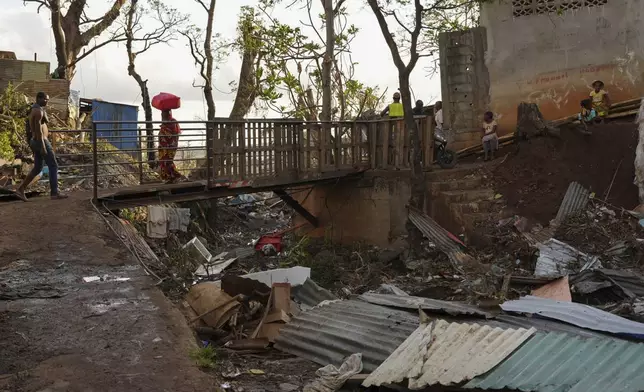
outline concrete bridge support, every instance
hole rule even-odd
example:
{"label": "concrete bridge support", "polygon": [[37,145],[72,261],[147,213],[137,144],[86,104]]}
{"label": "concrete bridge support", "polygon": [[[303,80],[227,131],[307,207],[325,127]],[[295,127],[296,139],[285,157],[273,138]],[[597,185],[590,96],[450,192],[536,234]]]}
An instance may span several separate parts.
{"label": "concrete bridge support", "polygon": [[[305,225],[299,233],[315,237],[326,237],[333,241],[346,244],[357,242],[363,242],[383,247],[388,245],[399,236],[406,234],[407,204],[411,195],[411,179],[409,171],[376,171],[367,171],[361,179],[339,180],[335,183],[318,185],[310,192],[297,193],[297,201],[320,221],[319,228],[314,228],[310,225]],[[302,216],[296,215],[294,224],[298,225],[307,222]]]}

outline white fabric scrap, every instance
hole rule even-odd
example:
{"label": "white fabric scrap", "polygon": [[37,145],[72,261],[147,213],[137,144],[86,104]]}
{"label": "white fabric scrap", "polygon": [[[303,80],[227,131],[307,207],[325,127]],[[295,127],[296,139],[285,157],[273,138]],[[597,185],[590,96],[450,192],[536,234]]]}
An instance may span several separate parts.
{"label": "white fabric scrap", "polygon": [[166,211],[166,208],[158,206],[148,206],[147,235],[150,238],[166,238],[168,230],[168,219]]}
{"label": "white fabric scrap", "polygon": [[303,392],[334,392],[339,390],[349,378],[361,372],[363,368],[361,353],[355,353],[348,357],[340,367],[339,369],[333,365],[328,365],[317,370],[316,373],[317,378],[303,388]]}

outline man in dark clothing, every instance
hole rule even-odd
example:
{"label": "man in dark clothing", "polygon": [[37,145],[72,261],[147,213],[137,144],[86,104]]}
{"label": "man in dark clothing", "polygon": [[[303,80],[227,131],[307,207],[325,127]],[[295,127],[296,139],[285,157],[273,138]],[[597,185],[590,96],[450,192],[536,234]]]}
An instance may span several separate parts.
{"label": "man in dark clothing", "polygon": [[32,105],[29,115],[26,121],[26,132],[29,143],[34,155],[35,164],[33,168],[18,188],[17,187],[16,193],[21,200],[27,201],[25,193],[26,188],[42,170],[44,162],[46,163],[49,169],[50,190],[52,199],[63,199],[68,197],[58,192],[58,168],[56,158],[52,146],[48,139],[48,119],[46,111],[46,107],[49,99],[48,95],[43,92],[38,92],[36,98],[36,103]]}
{"label": "man in dark clothing", "polygon": [[416,115],[423,115],[424,113],[424,104],[422,100],[417,100],[416,103],[416,105],[413,110],[413,114]]}

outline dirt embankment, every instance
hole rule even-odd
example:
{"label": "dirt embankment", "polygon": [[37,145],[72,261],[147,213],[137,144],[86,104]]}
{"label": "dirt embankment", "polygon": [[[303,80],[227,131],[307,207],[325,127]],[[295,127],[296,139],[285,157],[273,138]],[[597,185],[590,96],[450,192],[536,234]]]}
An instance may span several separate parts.
{"label": "dirt embankment", "polygon": [[637,127],[631,123],[610,123],[594,127],[592,135],[584,135],[574,130],[564,129],[560,139],[542,137],[523,142],[517,146],[509,146],[504,153],[510,153],[505,162],[494,169],[492,173],[493,188],[504,197],[508,206],[518,214],[545,224],[555,217],[561,202],[570,183],[575,180],[588,188],[603,200],[611,187],[606,201],[618,207],[633,208],[638,204],[637,186],[633,185],[634,173],[634,160],[638,137]]}

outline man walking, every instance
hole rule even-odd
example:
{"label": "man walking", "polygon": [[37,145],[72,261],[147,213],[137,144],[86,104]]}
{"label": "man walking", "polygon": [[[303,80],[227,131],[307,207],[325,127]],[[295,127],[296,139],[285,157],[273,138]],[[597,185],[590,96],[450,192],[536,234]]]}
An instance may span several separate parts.
{"label": "man walking", "polygon": [[25,192],[26,188],[42,170],[44,162],[49,167],[49,177],[51,196],[52,199],[63,199],[68,197],[60,193],[58,189],[58,167],[55,155],[52,147],[48,139],[48,119],[46,111],[46,107],[49,99],[48,95],[43,92],[38,92],[36,98],[36,103],[32,105],[30,112],[26,120],[26,127],[27,139],[34,154],[34,167],[21,184],[16,191],[17,196],[24,201],[28,201]]}

